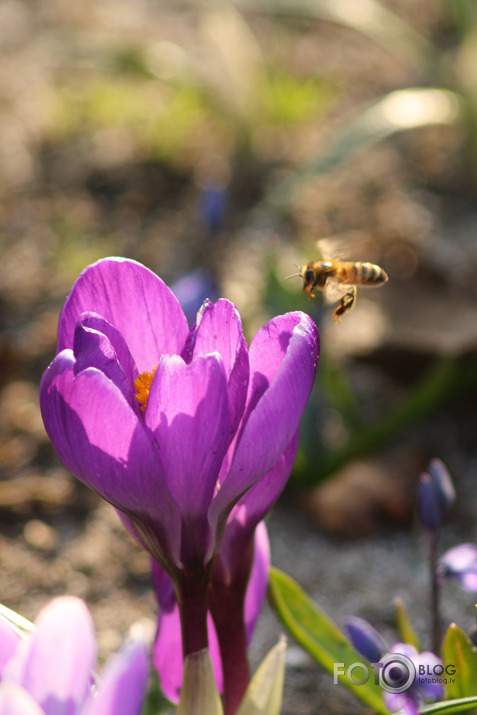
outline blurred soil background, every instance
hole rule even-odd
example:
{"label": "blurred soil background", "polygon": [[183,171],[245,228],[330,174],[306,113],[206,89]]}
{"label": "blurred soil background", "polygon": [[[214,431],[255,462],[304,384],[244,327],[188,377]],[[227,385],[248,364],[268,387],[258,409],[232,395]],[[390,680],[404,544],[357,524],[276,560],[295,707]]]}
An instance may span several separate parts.
{"label": "blurred soil background", "polygon": [[[337,620],[349,612],[369,618],[376,626],[391,629],[393,596],[402,595],[419,627],[426,633],[426,582],[422,536],[414,524],[416,479],[431,457],[441,457],[453,474],[460,497],[449,526],[448,544],[476,540],[477,256],[477,21],[473,1],[395,0],[378,4],[370,0],[237,3],[137,1],[0,0],[0,602],[32,619],[52,596],[72,592],[86,599],[94,614],[102,657],[117,648],[134,619],[155,614],[148,559],[124,532],[113,510],[75,481],[60,464],[43,429],[38,403],[39,380],[55,353],[58,313],[79,271],[108,254],[128,256],[144,263],[174,288],[191,317],[204,298],[228,297],[239,307],[248,339],[271,316],[294,309],[309,311],[319,324],[322,352],[314,393],[303,420],[300,452],[290,485],[270,520],[273,563],[292,574]],[[391,280],[379,290],[359,290],[356,308],[338,325],[320,296],[309,302],[298,278],[284,281],[299,266],[321,256],[317,240],[331,237],[342,258],[379,263]],[[291,645],[284,714],[361,712],[356,702]],[[255,663],[275,641],[281,628],[267,608],[254,651]],[[454,590],[445,616],[472,625],[472,597],[463,598]]]}

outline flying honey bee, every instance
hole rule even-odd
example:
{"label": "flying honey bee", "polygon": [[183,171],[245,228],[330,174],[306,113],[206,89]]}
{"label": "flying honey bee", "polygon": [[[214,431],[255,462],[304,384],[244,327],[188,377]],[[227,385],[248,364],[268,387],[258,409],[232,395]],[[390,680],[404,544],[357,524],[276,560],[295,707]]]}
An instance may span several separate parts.
{"label": "flying honey bee", "polygon": [[303,290],[308,293],[310,299],[315,297],[313,290],[323,291],[334,284],[342,292],[341,286],[350,286],[350,289],[341,295],[340,301],[333,314],[334,321],[341,322],[342,317],[351,310],[356,301],[357,286],[380,286],[388,280],[388,275],[380,266],[367,262],[360,262],[333,260],[324,260],[320,261],[311,261],[303,266],[299,272],[288,277],[300,276],[303,281]]}

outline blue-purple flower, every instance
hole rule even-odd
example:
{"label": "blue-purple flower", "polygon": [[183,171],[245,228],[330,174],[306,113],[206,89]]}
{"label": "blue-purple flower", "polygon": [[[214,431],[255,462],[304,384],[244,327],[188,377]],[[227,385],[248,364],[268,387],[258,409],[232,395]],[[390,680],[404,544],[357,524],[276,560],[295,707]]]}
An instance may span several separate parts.
{"label": "blue-purple flower", "polygon": [[385,640],[381,635],[369,622],[362,618],[355,616],[349,616],[345,622],[345,629],[351,642],[358,653],[371,663],[378,662],[388,650],[388,645]]}
{"label": "blue-purple flower", "polygon": [[446,551],[440,559],[438,567],[438,577],[455,581],[465,590],[472,592],[477,591],[477,545],[468,543],[463,543]]}
{"label": "blue-purple flower", "polygon": [[7,621],[0,618],[0,715],[94,715],[140,715],[147,687],[149,665],[146,642],[142,638],[131,641],[116,655],[107,664],[99,681],[94,684],[94,675],[97,665],[97,647],[92,618],[84,602],[73,596],[63,596],[55,599],[41,611],[35,623],[36,628],[22,637]]}
{"label": "blue-purple flower", "polygon": [[419,708],[426,702],[434,702],[440,700],[444,697],[444,689],[442,680],[443,664],[440,658],[430,651],[424,651],[420,653],[411,645],[403,643],[396,643],[390,648],[389,653],[406,656],[413,664],[416,672],[415,679],[408,689],[400,693],[384,692],[384,699],[389,709],[393,712],[399,711],[400,715],[419,715]]}
{"label": "blue-purple flower", "polygon": [[172,578],[181,610],[184,655],[195,652],[207,646],[207,590],[213,564],[231,509],[249,492],[256,489],[254,509],[265,513],[277,496],[273,489],[261,488],[296,439],[299,420],[312,387],[318,356],[318,332],[311,318],[300,311],[276,317],[259,330],[248,348],[237,311],[229,301],[205,302],[191,331],[177,299],[158,277],[142,265],[128,259],[110,258],[89,266],[77,279],[62,311],[59,322],[58,353],[42,379],[39,398],[46,429],[61,460],[73,474],[117,508],[124,524]]}
{"label": "blue-purple flower", "polygon": [[380,684],[384,692],[384,699],[388,708],[393,712],[399,711],[400,715],[418,715],[420,706],[425,702],[439,700],[445,695],[442,681],[443,663],[434,653],[428,651],[418,652],[414,646],[399,642],[389,647],[379,632],[368,622],[362,618],[351,616],[345,620],[345,629],[353,646],[366,660],[383,667],[375,667],[375,671],[378,675]]}

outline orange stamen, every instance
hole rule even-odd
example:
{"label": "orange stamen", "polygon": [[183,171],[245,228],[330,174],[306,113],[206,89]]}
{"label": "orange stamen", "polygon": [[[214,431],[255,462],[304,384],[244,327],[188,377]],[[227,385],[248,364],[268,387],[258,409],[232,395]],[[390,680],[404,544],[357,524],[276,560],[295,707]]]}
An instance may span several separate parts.
{"label": "orange stamen", "polygon": [[136,390],[135,398],[139,402],[142,411],[145,411],[151,386],[156,370],[158,366],[156,365],[151,372],[144,372],[138,375],[138,376],[134,381],[134,386]]}

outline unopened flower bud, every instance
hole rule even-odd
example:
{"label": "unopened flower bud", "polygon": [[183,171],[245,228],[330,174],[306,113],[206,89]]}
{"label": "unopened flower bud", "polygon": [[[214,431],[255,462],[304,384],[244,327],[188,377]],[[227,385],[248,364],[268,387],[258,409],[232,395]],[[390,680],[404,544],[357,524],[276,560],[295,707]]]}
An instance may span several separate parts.
{"label": "unopened flower bud", "polygon": [[372,663],[377,663],[388,650],[388,645],[384,639],[366,620],[359,617],[351,616],[345,620],[345,629],[352,644],[359,654]]}
{"label": "unopened flower bud", "polygon": [[430,462],[427,472],[422,474],[419,479],[418,498],[418,507],[420,519],[425,527],[431,531],[435,531],[439,529],[445,516],[455,501],[455,489],[450,475],[445,465],[439,459],[435,459]]}

